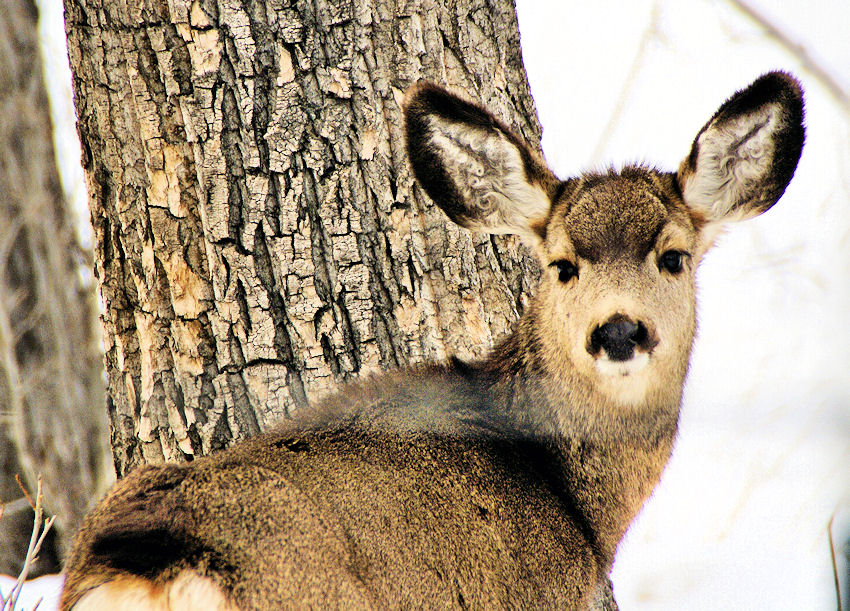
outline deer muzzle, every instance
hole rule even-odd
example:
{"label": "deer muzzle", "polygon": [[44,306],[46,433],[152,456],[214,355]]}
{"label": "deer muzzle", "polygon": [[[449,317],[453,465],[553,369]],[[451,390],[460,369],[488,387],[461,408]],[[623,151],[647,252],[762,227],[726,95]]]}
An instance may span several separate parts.
{"label": "deer muzzle", "polygon": [[590,354],[595,357],[601,356],[602,350],[611,361],[627,361],[633,358],[636,350],[648,353],[658,342],[650,328],[643,321],[636,321],[622,314],[616,314],[603,323],[595,327],[588,337],[587,349]]}

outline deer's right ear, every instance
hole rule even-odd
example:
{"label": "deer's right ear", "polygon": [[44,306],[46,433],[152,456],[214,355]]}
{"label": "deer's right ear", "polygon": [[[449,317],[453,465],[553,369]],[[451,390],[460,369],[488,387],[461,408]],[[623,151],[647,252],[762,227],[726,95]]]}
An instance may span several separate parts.
{"label": "deer's right ear", "polygon": [[426,81],[420,81],[407,91],[404,103],[408,154],[415,176],[432,200],[456,223],[466,228],[493,233],[517,234],[532,246],[538,244],[544,234],[546,221],[558,183],[555,176],[529,147],[486,110]]}

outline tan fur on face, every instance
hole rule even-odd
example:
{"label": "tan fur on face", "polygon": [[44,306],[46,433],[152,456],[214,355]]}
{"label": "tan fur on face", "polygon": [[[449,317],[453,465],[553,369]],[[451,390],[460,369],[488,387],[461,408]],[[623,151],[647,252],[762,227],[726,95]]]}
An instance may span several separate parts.
{"label": "tan fur on face", "polygon": [[[588,387],[600,391],[607,399],[632,407],[642,405],[651,394],[671,389],[667,401],[677,401],[695,328],[693,301],[695,272],[699,256],[699,234],[687,210],[668,179],[654,171],[640,168],[628,168],[618,175],[588,176],[577,180],[553,206],[543,245],[538,251],[544,271],[538,296],[542,342],[546,345],[552,367],[562,371],[565,378],[582,377]],[[593,357],[586,348],[591,331],[615,315],[622,315],[643,323],[659,342],[652,349],[644,366],[627,376],[620,375],[630,366],[607,366],[604,355]],[[658,259],[667,249],[690,253],[682,273],[676,277],[658,269]],[[579,269],[578,277],[565,285],[558,280],[558,271],[550,264],[562,259],[571,260]]]}

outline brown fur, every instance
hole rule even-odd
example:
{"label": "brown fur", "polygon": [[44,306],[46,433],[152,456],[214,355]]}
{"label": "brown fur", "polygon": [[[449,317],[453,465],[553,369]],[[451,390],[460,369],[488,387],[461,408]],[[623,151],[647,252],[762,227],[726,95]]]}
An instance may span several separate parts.
{"label": "brown fur", "polygon": [[[121,481],[86,519],[69,560],[62,608],[101,608],[113,599],[146,601],[150,609],[192,607],[254,609],[314,606],[354,607],[598,608],[618,543],[658,481],[673,447],[684,380],[695,330],[694,279],[698,262],[711,243],[716,224],[766,210],[785,189],[802,144],[802,105],[798,84],[785,74],[771,74],[729,100],[703,130],[678,175],[636,166],[559,182],[536,155],[487,111],[429,83],[413,86],[406,100],[408,147],[414,171],[428,194],[458,222],[486,230],[516,229],[536,251],[544,268],[538,293],[515,330],[483,362],[425,365],[356,382],[279,428],[187,466],[141,467]],[[704,186],[718,183],[718,168],[742,169],[722,177],[717,206]],[[748,153],[750,144],[766,151],[763,163]]]}

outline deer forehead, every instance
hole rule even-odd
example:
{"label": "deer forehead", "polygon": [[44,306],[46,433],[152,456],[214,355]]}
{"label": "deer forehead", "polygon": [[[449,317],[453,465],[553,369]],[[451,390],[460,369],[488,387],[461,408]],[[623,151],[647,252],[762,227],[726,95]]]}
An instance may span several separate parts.
{"label": "deer forehead", "polygon": [[639,168],[629,168],[621,172],[587,176],[568,182],[552,211],[547,232],[547,250],[553,258],[562,255],[573,255],[590,262],[623,257],[634,260],[643,260],[652,250],[669,249],[689,250],[694,226],[675,192],[659,174]]}

